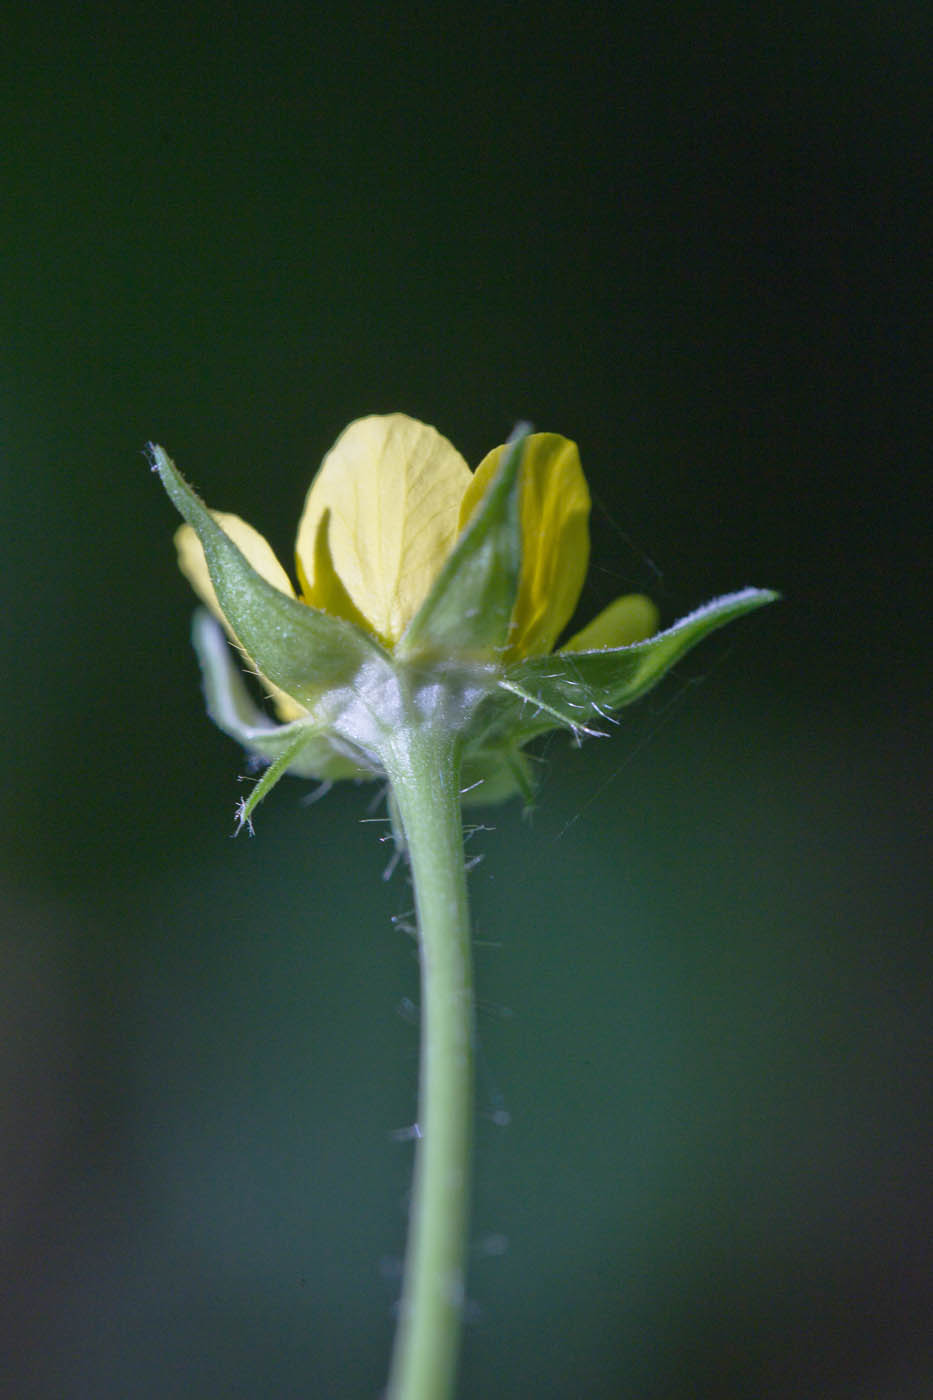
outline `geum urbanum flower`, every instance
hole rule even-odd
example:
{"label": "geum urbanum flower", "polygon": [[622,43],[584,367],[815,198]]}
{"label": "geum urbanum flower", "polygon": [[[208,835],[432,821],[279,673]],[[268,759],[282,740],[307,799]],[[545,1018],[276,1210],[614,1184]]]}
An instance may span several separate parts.
{"label": "geum urbanum flower", "polygon": [[[195,616],[194,639],[203,671],[209,714],[220,727],[270,766],[240,811],[242,821],[285,771],[322,780],[382,777],[384,755],[399,727],[413,721],[444,726],[458,733],[466,800],[495,801],[520,791],[528,800],[533,784],[524,745],[545,731],[564,727],[578,739],[652,687],[673,664],[709,632],[778,596],[771,591],[749,588],[715,599],[659,634],[655,605],[640,595],[621,596],[555,652],[553,648],[575,612],[587,569],[589,496],[576,444],[557,434],[518,432],[471,471],[460,454],[436,430],[402,414],[364,417],[350,424],[325,458],[307,494],[295,544],[298,593],[264,537],[237,516],[208,510],[159,446],[151,446],[152,464],[186,522],[176,535],[180,566],[209,610]],[[221,626],[271,696],[280,724],[255,706],[230,655]]]}

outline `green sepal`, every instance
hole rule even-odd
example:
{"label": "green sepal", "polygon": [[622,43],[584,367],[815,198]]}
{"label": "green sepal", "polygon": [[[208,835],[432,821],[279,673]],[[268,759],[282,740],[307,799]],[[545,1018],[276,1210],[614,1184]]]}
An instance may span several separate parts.
{"label": "green sepal", "polygon": [[248,797],[240,800],[236,809],[236,830],[234,834],[239,834],[245,824],[252,836],[253,830],[251,817],[254,810],[290,768],[293,758],[297,756],[302,747],[302,737],[298,736],[293,739],[292,748],[284,751],[261,775]]}
{"label": "green sepal", "polygon": [[301,704],[311,706],[322,691],[350,680],[364,662],[386,658],[378,644],[352,623],[320,611],[280,591],[257,573],[183,478],[162,448],[150,443],[152,463],[176,508],[195,530],[203,547],[210,576],[221,608],[243,649],[266,677]]}
{"label": "green sepal", "polygon": [[485,496],[445,562],[431,590],[395,648],[400,657],[420,653],[455,654],[459,656],[486,655],[505,646],[517,594],[521,566],[520,467],[528,431],[524,426],[510,438],[511,446]]}
{"label": "green sepal", "polygon": [[195,612],[192,624],[192,641],[200,664],[208,714],[217,726],[251,753],[274,766],[287,754],[288,761],[283,770],[298,777],[327,781],[349,778],[368,778],[374,775],[340,750],[328,736],[333,731],[310,716],[284,724],[277,724],[255,704],[246,686],[221,627],[205,608]]}
{"label": "green sepal", "polygon": [[589,727],[642,696],[678,661],[707,635],[733,620],[779,598],[778,592],[748,588],[711,601],[649,640],[624,647],[582,652],[567,651],[523,661],[509,668],[500,681],[500,689],[508,693],[512,704],[495,714],[494,724],[499,731],[520,736],[519,743],[562,724],[580,734],[595,732]]}

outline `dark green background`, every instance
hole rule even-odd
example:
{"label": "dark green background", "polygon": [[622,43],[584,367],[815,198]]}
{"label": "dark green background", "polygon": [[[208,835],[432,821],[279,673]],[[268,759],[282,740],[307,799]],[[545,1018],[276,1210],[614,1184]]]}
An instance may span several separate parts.
{"label": "dark green background", "polygon": [[474,464],[521,417],[578,439],[594,494],[594,564],[583,613],[634,587],[654,593],[668,621],[716,593],[749,583],[783,588],[787,601],[709,641],[603,743],[551,745],[533,820],[506,806],[473,841],[482,1060],[474,1247],[462,1396],[663,1400],[918,1400],[929,1393],[929,962],[923,937],[923,631],[919,335],[929,36],[922,6],[510,6],[26,9],[4,26],[0,140],[0,502],[3,524],[3,723],[0,1229],[4,1394],[34,1397],[376,1397],[385,1374],[411,1151],[391,1137],[414,1113],[416,969],[409,940],[389,923],[411,903],[403,873],[387,881],[368,791],[348,788],[309,808],[286,782],[260,812],[255,840],[229,840],[243,756],[205,720],[187,630],[192,599],[172,560],[173,514],[141,451],[159,439],[210,500],[262,527],[285,560],[310,474],[342,426],[359,414],[402,409],[439,426]]}

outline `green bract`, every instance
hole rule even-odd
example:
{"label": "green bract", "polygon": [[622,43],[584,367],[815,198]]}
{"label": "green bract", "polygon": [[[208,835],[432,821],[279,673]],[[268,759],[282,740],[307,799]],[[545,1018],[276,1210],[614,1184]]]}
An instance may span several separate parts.
{"label": "green bract", "polygon": [[[533,789],[524,745],[547,730],[566,728],[578,739],[652,687],[683,655],[714,629],[777,598],[774,591],[749,588],[716,599],[655,636],[648,636],[653,610],[645,599],[619,600],[578,636],[585,648],[535,655],[534,645],[548,646],[573,609],[586,565],[588,496],[574,445],[554,435],[520,433],[489,457],[473,479],[441,435],[400,415],[352,424],[325,463],[330,476],[311,489],[299,536],[308,546],[297,562],[304,596],[298,597],[265,542],[240,520],[210,512],[159,446],[151,446],[153,466],[192,531],[179,540],[186,572],[216,616],[198,612],[193,635],[204,677],[208,711],[218,726],[269,765],[240,812],[243,821],[284,772],[324,780],[383,777],[391,743],[403,725],[443,726],[458,736],[465,801],[495,801],[520,791],[528,799]],[[392,555],[392,585],[381,590],[371,555],[392,550],[381,535],[385,506],[366,504],[398,483],[419,513],[414,526],[406,526],[403,499],[395,525],[417,554],[417,577],[406,577],[404,549]],[[224,637],[220,622],[273,695],[284,723],[276,723],[252,701]],[[367,449],[378,454],[378,479],[368,480]],[[633,635],[638,640],[592,648],[588,643]],[[442,481],[432,496],[435,461]]]}

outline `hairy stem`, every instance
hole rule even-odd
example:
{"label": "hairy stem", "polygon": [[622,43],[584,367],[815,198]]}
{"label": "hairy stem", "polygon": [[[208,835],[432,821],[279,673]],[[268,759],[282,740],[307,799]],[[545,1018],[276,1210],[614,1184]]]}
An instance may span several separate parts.
{"label": "hairy stem", "polygon": [[473,1106],[473,996],[469,923],[459,791],[459,760],[454,736],[421,721],[395,735],[385,760],[406,841],[416,899],[421,967],[421,1023],[418,1134],[402,1298],[387,1395],[390,1400],[447,1400],[454,1392],[464,1302],[466,1237],[470,1189],[470,1164]]}

